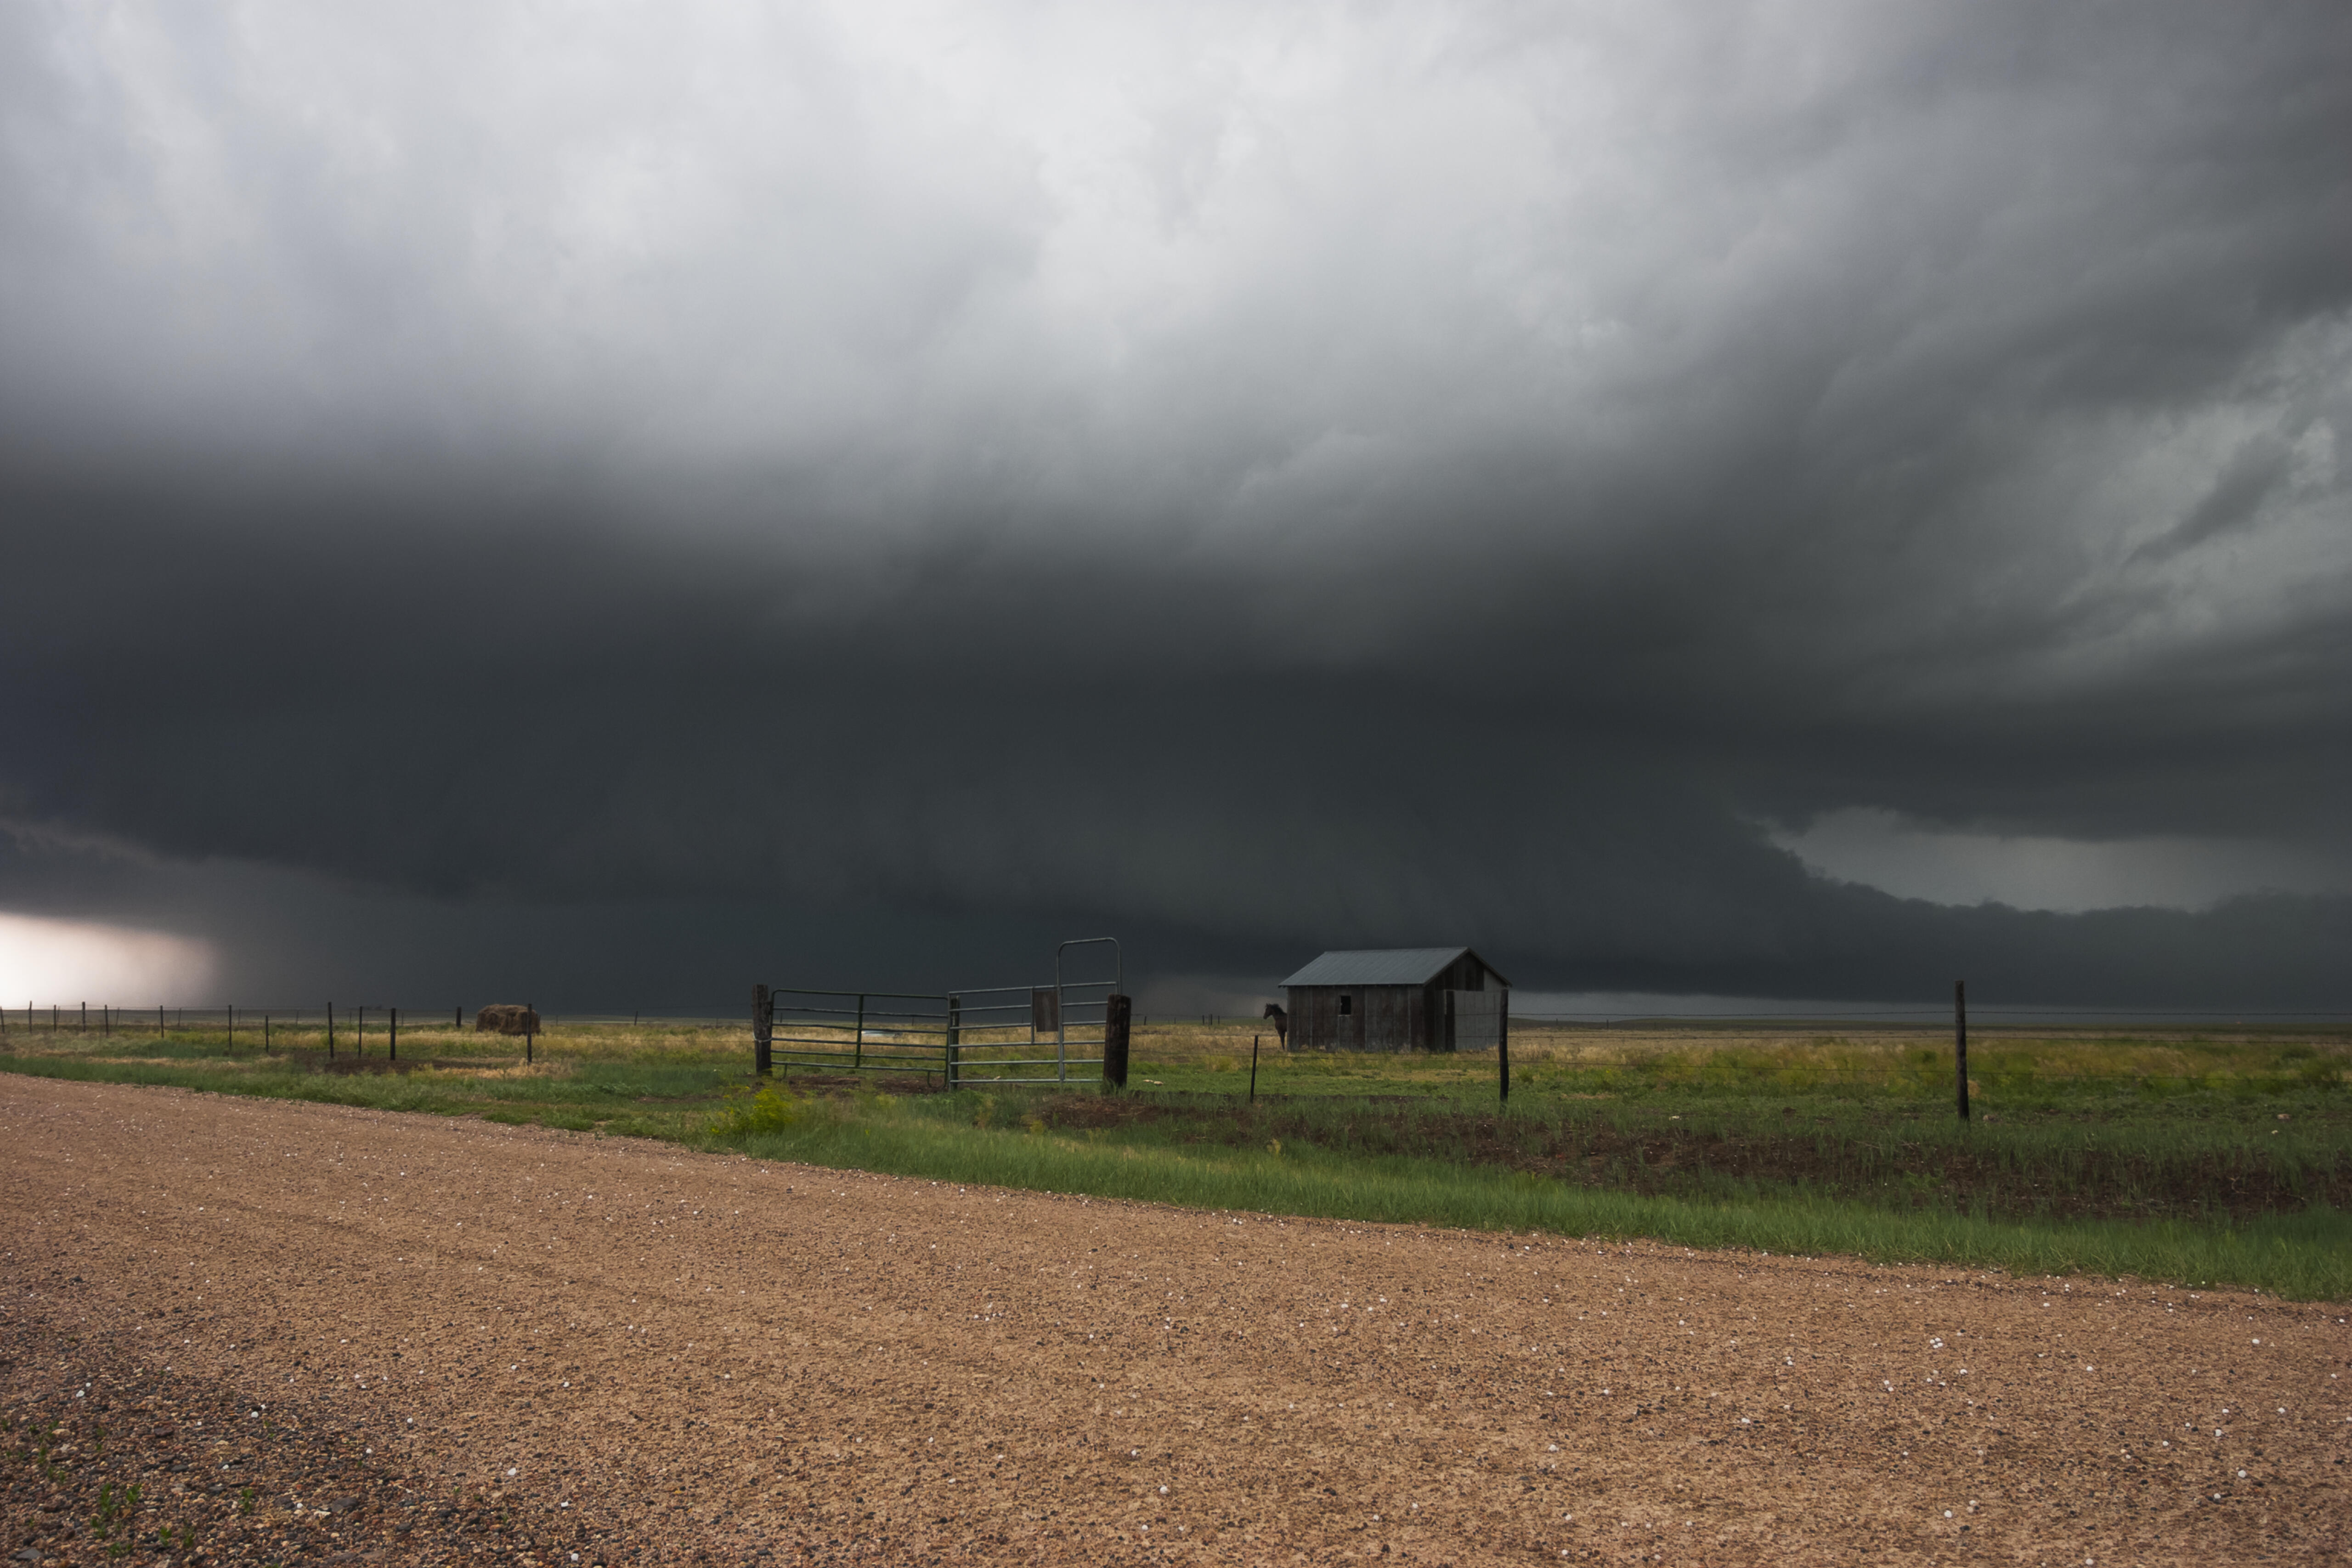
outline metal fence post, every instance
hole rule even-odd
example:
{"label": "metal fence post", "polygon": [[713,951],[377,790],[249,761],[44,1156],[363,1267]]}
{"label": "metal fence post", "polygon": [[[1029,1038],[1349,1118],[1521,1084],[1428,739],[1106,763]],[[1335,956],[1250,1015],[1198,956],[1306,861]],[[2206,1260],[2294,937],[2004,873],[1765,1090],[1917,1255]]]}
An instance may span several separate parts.
{"label": "metal fence post", "polygon": [[960,1029],[961,1009],[960,998],[951,994],[947,999],[947,1008],[944,1047],[944,1075],[947,1089],[953,1090],[961,1088],[960,1061]]}
{"label": "metal fence post", "polygon": [[389,1046],[388,1059],[397,1061],[397,1037],[399,1016],[397,1007],[392,1007],[388,1009],[389,1015]]}
{"label": "metal fence post", "polygon": [[326,1047],[328,1058],[332,1059],[336,1053],[335,1030],[335,1015],[331,1000],[326,1006]]}
{"label": "metal fence post", "polygon": [[862,1069],[863,1035],[866,1012],[866,995],[859,993],[858,996],[853,1041],[853,1070]]}
{"label": "metal fence post", "polygon": [[768,986],[763,984],[755,984],[752,995],[752,1024],[754,1038],[755,1074],[762,1079],[772,1076],[772,999]]}

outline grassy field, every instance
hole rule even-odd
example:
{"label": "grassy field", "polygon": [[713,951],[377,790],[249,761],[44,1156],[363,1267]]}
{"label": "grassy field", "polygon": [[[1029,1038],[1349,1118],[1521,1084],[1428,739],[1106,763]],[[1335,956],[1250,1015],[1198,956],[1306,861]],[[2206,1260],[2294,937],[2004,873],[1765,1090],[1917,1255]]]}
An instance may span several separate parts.
{"label": "grassy field", "polygon": [[1266,1037],[1250,1100],[1251,1025],[1139,1026],[1128,1094],[973,1085],[949,1096],[931,1079],[795,1073],[755,1096],[744,1027],[582,1023],[543,1033],[528,1065],[515,1039],[404,1026],[399,1062],[385,1058],[382,1038],[330,1060],[316,1032],[278,1035],[269,1054],[216,1030],[164,1036],[11,1030],[0,1067],[20,1072],[336,1102],[659,1139],[900,1173],[1232,1208],[1924,1260],[2037,1272],[2084,1270],[2195,1283],[2242,1283],[2302,1298],[2352,1299],[2352,1032],[1990,1030],[1971,1040],[1973,1123],[1957,1121],[1949,1041],[1936,1035],[1748,1026],[1515,1028],[1511,1100],[1498,1104],[1494,1057],[1286,1056]]}

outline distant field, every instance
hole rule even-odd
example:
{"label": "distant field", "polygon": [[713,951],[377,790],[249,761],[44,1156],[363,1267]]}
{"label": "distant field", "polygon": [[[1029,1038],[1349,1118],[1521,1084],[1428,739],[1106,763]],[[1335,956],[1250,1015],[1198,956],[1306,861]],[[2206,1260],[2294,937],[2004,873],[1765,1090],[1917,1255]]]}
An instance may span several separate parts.
{"label": "distant field", "polygon": [[[163,1035],[11,1029],[0,1067],[17,1072],[337,1102],[667,1140],[858,1168],[1241,1209],[1655,1237],[1678,1242],[2248,1284],[2307,1298],[2352,1298],[2352,1035],[2339,1030],[1978,1030],[1971,1038],[1973,1125],[1956,1120],[1949,1038],[1924,1032],[1723,1025],[1604,1028],[1515,1027],[1509,1105],[1497,1103],[1495,1057],[1286,1055],[1259,1025],[1140,1026],[1128,1094],[973,1085],[947,1096],[933,1079],[793,1072],[755,1100],[745,1026],[656,1022],[553,1025],[525,1065],[519,1039],[404,1024],[397,1063],[377,1037],[329,1061],[316,1029],[228,1041],[220,1028]],[[1252,1036],[1263,1035],[1255,1104],[1247,1100]]]}

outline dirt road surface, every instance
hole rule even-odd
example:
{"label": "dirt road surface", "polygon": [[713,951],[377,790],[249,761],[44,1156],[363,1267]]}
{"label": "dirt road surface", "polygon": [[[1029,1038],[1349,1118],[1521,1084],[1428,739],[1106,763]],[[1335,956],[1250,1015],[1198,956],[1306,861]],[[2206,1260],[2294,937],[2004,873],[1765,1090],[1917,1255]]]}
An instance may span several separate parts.
{"label": "dirt road surface", "polygon": [[0,1077],[5,1552],[24,1562],[1013,1563],[2239,1563],[2343,1560],[2352,1546],[2352,1338],[2345,1309],[2182,1289],[1195,1212],[764,1163],[635,1142],[351,1110]]}

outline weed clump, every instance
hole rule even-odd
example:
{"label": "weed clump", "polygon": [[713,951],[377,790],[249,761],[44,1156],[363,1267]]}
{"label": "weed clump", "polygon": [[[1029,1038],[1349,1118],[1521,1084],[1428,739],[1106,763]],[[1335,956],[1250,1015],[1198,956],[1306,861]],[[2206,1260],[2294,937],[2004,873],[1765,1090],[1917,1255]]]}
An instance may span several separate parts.
{"label": "weed clump", "polygon": [[815,1103],[811,1098],[793,1093],[772,1082],[754,1090],[737,1089],[729,1097],[736,1102],[713,1119],[708,1130],[714,1136],[742,1136],[782,1132],[802,1122]]}

